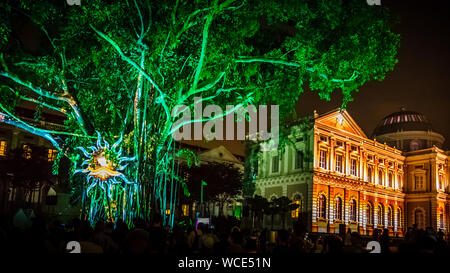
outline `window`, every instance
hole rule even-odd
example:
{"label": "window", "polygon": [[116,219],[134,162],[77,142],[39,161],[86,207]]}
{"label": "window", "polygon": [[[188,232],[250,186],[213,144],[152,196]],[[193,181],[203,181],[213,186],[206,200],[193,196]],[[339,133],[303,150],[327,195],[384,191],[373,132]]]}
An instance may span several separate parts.
{"label": "window", "polygon": [[319,198],[318,216],[320,218],[326,218],[326,197],[324,195],[320,195]]}
{"label": "window", "polygon": [[31,158],[31,154],[32,150],[30,146],[26,144],[25,144],[22,146],[23,150],[23,156],[25,159],[29,159]]}
{"label": "window", "polygon": [[441,208],[439,215],[439,225],[440,229],[444,229],[445,228],[444,221],[444,214],[442,209]]}
{"label": "window", "polygon": [[398,174],[398,179],[397,188],[400,189],[402,184],[402,175],[400,174]]}
{"label": "window", "polygon": [[411,151],[415,151],[420,149],[420,144],[418,140],[412,140],[410,143],[410,149]]}
{"label": "window", "polygon": [[396,220],[397,219],[396,223],[398,227],[401,227],[402,225],[401,210],[399,207],[397,210]]}
{"label": "window", "polygon": [[350,221],[356,221],[357,219],[357,205],[355,200],[353,198],[350,202]]}
{"label": "window", "polygon": [[388,177],[388,186],[392,188],[393,186],[393,176],[392,172],[389,172]]}
{"label": "window", "polygon": [[320,150],[319,166],[320,168],[327,169],[327,151],[324,150]]}
{"label": "window", "polygon": [[393,212],[391,207],[388,207],[387,212],[388,227],[389,226],[393,226]]}
{"label": "window", "polygon": [[379,185],[383,185],[383,183],[384,171],[380,169],[378,173],[378,183]]}
{"label": "window", "polygon": [[415,191],[419,191],[423,190],[424,184],[424,176],[422,175],[415,175],[414,180],[414,187]]}
{"label": "window", "polygon": [[355,159],[351,159],[351,165],[350,163],[351,169],[351,175],[356,176],[357,176],[357,160]]}
{"label": "window", "polygon": [[341,154],[337,154],[336,157],[336,171],[340,173],[343,173],[342,163],[344,162],[342,162],[343,156]]}
{"label": "window", "polygon": [[49,149],[48,152],[48,162],[52,162],[56,159],[57,151],[58,150],[53,149]]}
{"label": "window", "polygon": [[424,212],[423,210],[418,208],[419,209],[416,209],[414,214],[415,218],[415,224],[416,224],[418,229],[424,229]]}
{"label": "window", "polygon": [[384,213],[382,205],[380,205],[382,204],[378,205],[377,210],[377,221],[378,219],[377,225],[384,225]]}
{"label": "window", "polygon": [[342,199],[339,197],[338,196],[335,200],[335,219],[342,220],[343,220],[342,205]]}
{"label": "window", "polygon": [[292,218],[298,218],[301,211],[301,199],[300,195],[294,195],[296,196],[292,199],[294,200],[293,204],[299,205],[298,206],[296,209],[292,210],[291,214]]}
{"label": "window", "polygon": [[0,142],[0,156],[4,157],[5,155],[6,157],[6,141],[2,140]]}
{"label": "window", "polygon": [[374,215],[373,210],[373,206],[369,203],[367,203],[366,208],[366,223],[369,224],[373,224]]}
{"label": "window", "polygon": [[183,204],[182,206],[182,210],[183,216],[189,216],[189,205],[187,204]]}
{"label": "window", "polygon": [[303,152],[301,151],[297,151],[296,156],[296,169],[300,169],[303,168]]}
{"label": "window", "polygon": [[279,156],[277,155],[278,156],[274,156],[272,159],[272,171],[273,173],[277,173],[279,170]]}
{"label": "window", "polygon": [[371,165],[368,166],[367,174],[368,178],[367,176],[368,182],[372,183],[373,181],[373,166]]}
{"label": "window", "polygon": [[443,175],[441,174],[439,174],[438,179],[438,189],[443,189]]}

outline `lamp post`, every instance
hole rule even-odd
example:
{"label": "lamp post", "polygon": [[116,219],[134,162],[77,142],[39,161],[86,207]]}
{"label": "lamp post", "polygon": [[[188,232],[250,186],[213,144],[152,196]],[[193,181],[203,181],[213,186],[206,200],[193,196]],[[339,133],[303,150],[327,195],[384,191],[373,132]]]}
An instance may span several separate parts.
{"label": "lamp post", "polygon": [[204,216],[204,210],[203,195],[203,186],[207,186],[207,183],[206,182],[202,180],[201,183],[201,202],[202,212],[202,216]]}

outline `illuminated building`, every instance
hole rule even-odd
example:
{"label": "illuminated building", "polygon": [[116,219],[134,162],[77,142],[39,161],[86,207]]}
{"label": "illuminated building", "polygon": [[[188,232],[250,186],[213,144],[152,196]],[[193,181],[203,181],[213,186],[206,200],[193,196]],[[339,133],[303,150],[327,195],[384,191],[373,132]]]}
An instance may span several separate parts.
{"label": "illuminated building", "polygon": [[[403,236],[407,228],[417,224],[419,228],[432,227],[436,230],[441,229],[448,233],[449,186],[448,180],[449,172],[448,163],[449,153],[435,146],[442,145],[444,140],[441,135],[431,131],[429,123],[424,116],[417,113],[403,111],[386,117],[392,124],[386,124],[384,119],[375,130],[377,134],[381,133],[376,140],[369,139],[346,111],[341,112],[337,110],[321,115],[314,113],[312,120],[293,123],[288,137],[292,142],[282,149],[259,153],[258,172],[256,179],[256,194],[271,199],[283,196],[288,197],[300,206],[299,210],[291,213],[291,220],[301,219],[306,224],[308,231],[337,233],[342,226],[362,234],[371,235],[375,229],[388,229],[390,235]],[[390,144],[402,144],[403,151],[387,144],[379,142],[380,137],[389,137]],[[407,120],[397,117],[406,113],[415,124],[410,124]],[[420,143],[419,150],[415,143]],[[270,219],[265,219],[266,226]]]}
{"label": "illuminated building", "polygon": [[[56,176],[52,176],[47,179],[36,182],[34,187],[25,187],[19,183],[13,183],[13,174],[4,172],[6,167],[12,159],[15,151],[19,151],[24,158],[33,160],[42,156],[49,164],[49,168],[58,155],[51,142],[42,137],[30,133],[16,126],[0,122],[0,170],[4,170],[0,174],[0,212],[15,211],[20,204],[26,209],[32,209],[39,211],[54,213],[61,213],[61,217],[69,219],[73,218],[80,211],[77,207],[66,209],[71,196],[70,192],[65,192],[61,190],[60,184],[64,183],[63,178]],[[50,130],[55,130],[62,131],[66,130],[64,123],[64,119],[56,113],[46,111],[42,113],[44,120],[36,121],[33,117],[35,112],[31,105],[26,104],[16,108],[17,113],[20,118],[39,128]],[[49,194],[56,191],[56,207],[49,208],[47,201]]]}

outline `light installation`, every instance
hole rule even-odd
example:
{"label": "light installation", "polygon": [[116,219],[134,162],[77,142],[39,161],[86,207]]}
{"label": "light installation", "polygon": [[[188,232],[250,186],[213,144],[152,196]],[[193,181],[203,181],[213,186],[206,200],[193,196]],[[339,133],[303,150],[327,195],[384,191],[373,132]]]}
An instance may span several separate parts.
{"label": "light installation", "polygon": [[74,174],[80,173],[86,175],[86,181],[83,188],[82,203],[83,210],[87,207],[87,215],[88,219],[92,224],[98,221],[109,221],[116,222],[119,218],[130,225],[133,217],[133,213],[137,213],[135,204],[139,201],[138,192],[139,188],[137,183],[128,180],[124,172],[130,162],[134,161],[136,157],[126,157],[122,156],[122,148],[119,146],[122,141],[122,136],[111,146],[106,140],[102,139],[101,134],[97,132],[98,136],[97,141],[95,146],[91,146],[86,149],[82,147],[76,147],[85,155],[85,159],[81,164],[80,168],[75,170]]}

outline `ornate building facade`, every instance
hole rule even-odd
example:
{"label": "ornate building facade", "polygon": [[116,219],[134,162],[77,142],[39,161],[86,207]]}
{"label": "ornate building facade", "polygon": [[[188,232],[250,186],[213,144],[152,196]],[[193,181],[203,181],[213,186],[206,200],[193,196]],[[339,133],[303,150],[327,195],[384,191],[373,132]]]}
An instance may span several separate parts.
{"label": "ornate building facade", "polygon": [[[422,134],[423,126],[416,127],[396,116],[406,114],[402,112],[389,116],[405,124],[396,124],[394,130],[383,129],[384,119],[374,132],[383,131],[384,136],[388,135],[390,143],[402,143],[407,149],[401,150],[376,140],[369,139],[347,112],[335,111],[320,115],[315,112],[310,125],[293,124],[289,138],[290,144],[278,150],[259,152],[255,194],[271,199],[285,195],[301,206],[292,213],[292,217],[303,217],[309,231],[339,233],[340,226],[370,236],[375,229],[388,229],[391,236],[403,236],[407,227],[412,227],[415,223],[419,228],[432,227],[436,230],[443,229],[447,234],[449,230],[449,153],[435,146],[443,144],[444,138],[428,129]],[[412,140],[406,141],[407,137],[392,139],[396,132],[406,137],[409,130],[414,131]],[[411,143],[421,143],[420,149],[409,150]],[[411,122],[421,122],[417,117],[414,121],[411,117]]]}

